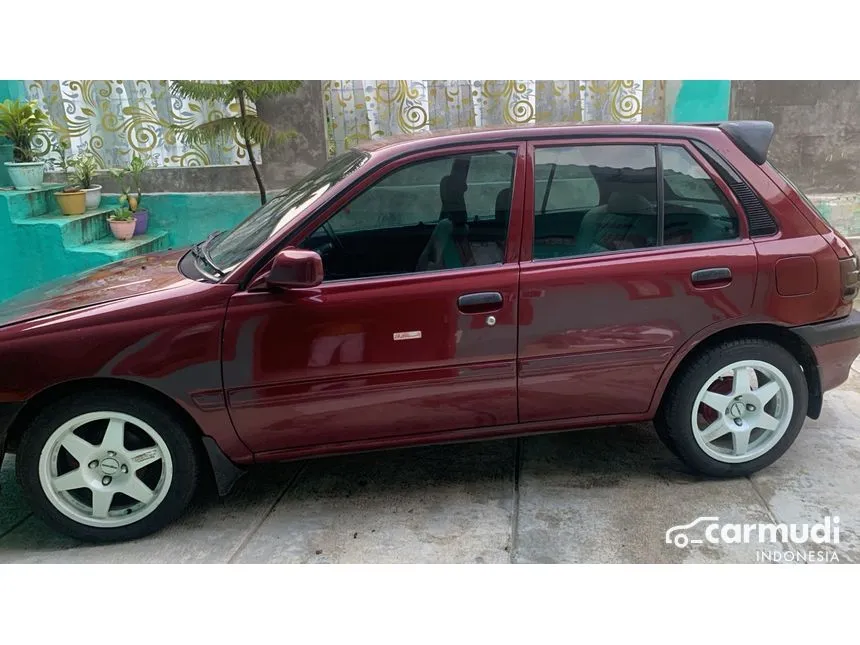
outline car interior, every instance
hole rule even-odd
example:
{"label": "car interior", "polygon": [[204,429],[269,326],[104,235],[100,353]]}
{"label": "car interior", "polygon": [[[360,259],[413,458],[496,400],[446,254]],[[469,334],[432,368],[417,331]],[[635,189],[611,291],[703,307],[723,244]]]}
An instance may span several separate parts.
{"label": "car interior", "polygon": [[[553,189],[554,169],[550,168],[543,197],[538,192],[535,215],[534,257],[538,259],[575,256],[621,250],[652,247],[658,244],[658,221],[655,167],[641,170],[588,166],[590,179],[597,186],[593,193],[597,205],[576,206],[576,199],[568,200],[572,207],[547,208]],[[669,181],[664,180],[664,245],[731,239],[737,237],[737,220],[727,202],[719,200],[715,192],[710,199],[685,199],[674,192]]]}
{"label": "car interior", "polygon": [[[307,238],[301,247],[317,251],[323,258],[326,280],[350,279],[502,263],[511,209],[513,154],[509,152],[511,177],[501,180],[498,174],[489,181],[470,173],[476,155],[445,159],[444,174],[437,184],[421,175],[419,183],[385,185],[385,179],[367,190]],[[560,174],[553,163],[541,168],[536,192],[534,258],[541,259],[575,256],[657,246],[658,217],[655,167],[640,169],[595,166],[563,167]],[[737,220],[727,202],[712,190],[690,199],[675,193],[671,173],[664,176],[664,244],[681,244],[737,238]]]}
{"label": "car interior", "polygon": [[[435,190],[440,209],[431,216],[417,221],[408,212],[413,201],[420,199],[429,201],[435,197],[425,190],[426,186],[404,186],[373,202],[379,210],[366,225],[360,225],[359,220],[367,220],[366,213],[340,211],[304,241],[302,247],[317,251],[323,258],[326,280],[401,274],[423,271],[502,263],[511,207],[513,158],[510,153],[510,176],[503,181],[484,182],[472,181],[470,174],[472,157],[464,156],[451,159],[448,173],[440,179]],[[492,190],[494,210],[469,208],[467,191],[477,188],[485,192]],[[352,225],[342,225],[337,219],[352,217],[357,221]],[[373,193],[378,184],[363,193]]]}

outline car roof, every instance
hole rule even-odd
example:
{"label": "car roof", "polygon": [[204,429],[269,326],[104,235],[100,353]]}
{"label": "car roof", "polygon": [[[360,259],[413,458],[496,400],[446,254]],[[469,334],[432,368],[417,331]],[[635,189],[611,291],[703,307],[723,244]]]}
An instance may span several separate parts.
{"label": "car roof", "polygon": [[403,134],[361,142],[354,148],[375,155],[387,156],[408,151],[458,144],[509,141],[513,142],[532,139],[599,136],[636,137],[648,136],[660,137],[707,138],[719,130],[731,139],[758,164],[764,163],[773,133],[773,124],[765,121],[724,121],[701,123],[622,123],[614,122],[606,123],[592,122],[500,125],[418,132],[411,134]]}
{"label": "car roof", "polygon": [[506,140],[561,136],[568,133],[572,136],[586,136],[592,133],[603,134],[610,131],[621,136],[629,134],[643,135],[664,133],[668,129],[679,135],[688,132],[694,132],[703,127],[718,127],[718,122],[714,124],[642,123],[592,122],[567,122],[532,124],[518,124],[455,128],[393,135],[361,142],[354,147],[361,151],[371,152],[421,141],[434,142],[438,140],[451,138],[463,141],[490,141],[502,138]]}

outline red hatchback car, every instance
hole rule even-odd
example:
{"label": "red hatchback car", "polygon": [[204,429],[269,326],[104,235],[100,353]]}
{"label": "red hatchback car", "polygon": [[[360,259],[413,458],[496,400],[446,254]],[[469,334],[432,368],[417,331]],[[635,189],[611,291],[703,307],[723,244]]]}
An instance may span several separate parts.
{"label": "red hatchback car", "polygon": [[468,131],[375,142],[339,155],[229,230],[193,247],[115,263],[9,301],[0,311],[0,449],[17,452],[17,478],[34,511],[59,530],[88,541],[140,538],[177,518],[205,477],[225,495],[245,468],[254,463],[391,447],[496,437],[652,420],[665,444],[692,469],[711,476],[744,476],[770,464],[792,445],[806,417],[819,416],[823,392],[842,383],[860,349],[860,321],[851,306],[858,288],[858,262],[850,246],[766,159],[774,127],[765,121],[696,125],[580,125]]}

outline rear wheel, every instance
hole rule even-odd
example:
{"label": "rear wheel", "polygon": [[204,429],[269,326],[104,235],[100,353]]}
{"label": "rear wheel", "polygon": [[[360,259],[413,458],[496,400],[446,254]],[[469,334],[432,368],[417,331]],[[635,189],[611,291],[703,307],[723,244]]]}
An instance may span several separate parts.
{"label": "rear wheel", "polygon": [[152,533],[176,519],[186,507],[194,493],[199,475],[199,466],[195,446],[179,420],[149,400],[122,393],[104,392],[67,397],[42,410],[23,433],[17,456],[17,478],[35,513],[53,527],[75,538],[90,541],[111,541],[133,539]]}
{"label": "rear wheel", "polygon": [[797,437],[806,415],[808,400],[808,389],[802,369],[794,357],[781,346],[759,339],[747,339],[726,343],[709,349],[678,374],[655,422],[659,434],[670,449],[695,470],[711,476],[740,476],[752,473],[771,464],[787,450]]}

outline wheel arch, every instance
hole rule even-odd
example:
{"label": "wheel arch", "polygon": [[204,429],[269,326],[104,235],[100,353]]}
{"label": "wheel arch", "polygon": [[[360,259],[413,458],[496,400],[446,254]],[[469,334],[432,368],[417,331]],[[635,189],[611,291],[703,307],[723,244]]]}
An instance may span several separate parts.
{"label": "wheel arch", "polygon": [[818,366],[813,350],[806,341],[789,328],[769,323],[751,323],[725,328],[714,332],[678,353],[667,370],[668,378],[664,375],[661,381],[662,388],[655,397],[655,413],[660,407],[686,365],[693,361],[704,352],[717,345],[735,340],[757,338],[775,343],[790,352],[799,363],[806,379],[809,395],[807,417],[817,419],[821,412],[823,397]]}
{"label": "wheel arch", "polygon": [[91,377],[58,383],[48,387],[29,398],[17,413],[8,428],[6,440],[6,450],[14,453],[25,429],[36,415],[52,401],[84,391],[103,390],[122,391],[135,396],[145,398],[165,408],[175,415],[183,428],[191,437],[199,451],[200,462],[209,466],[203,468],[208,483],[216,486],[219,494],[226,495],[244,471],[235,465],[220,449],[214,439],[205,434],[197,422],[189,412],[173,398],[156,388],[140,382],[114,377]]}

